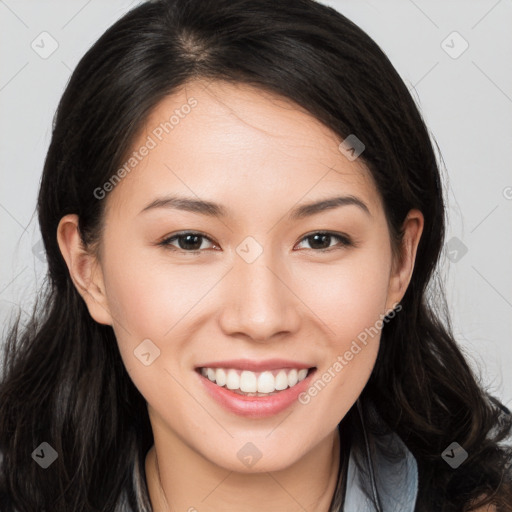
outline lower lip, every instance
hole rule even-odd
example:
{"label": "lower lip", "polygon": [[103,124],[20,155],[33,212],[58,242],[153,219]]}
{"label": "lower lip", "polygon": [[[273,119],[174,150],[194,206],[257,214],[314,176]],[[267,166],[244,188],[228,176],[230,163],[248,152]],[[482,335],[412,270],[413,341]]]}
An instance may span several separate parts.
{"label": "lower lip", "polygon": [[268,417],[280,413],[289,407],[297,400],[299,395],[309,387],[312,378],[316,371],[316,368],[309,371],[307,377],[293,386],[279,392],[274,395],[257,397],[240,395],[226,388],[218,386],[200,373],[196,371],[207,391],[219,404],[231,412],[241,416],[256,418]]}

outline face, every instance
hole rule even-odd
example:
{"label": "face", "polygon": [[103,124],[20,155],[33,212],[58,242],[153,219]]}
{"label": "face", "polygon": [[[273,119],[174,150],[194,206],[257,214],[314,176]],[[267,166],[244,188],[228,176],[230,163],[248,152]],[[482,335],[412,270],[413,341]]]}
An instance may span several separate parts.
{"label": "face", "polygon": [[[105,198],[105,224],[98,256],[92,259],[84,296],[92,316],[101,323],[112,324],[128,374],[147,401],[155,438],[179,444],[218,466],[234,471],[272,471],[283,469],[303,457],[331,433],[356,400],[368,380],[377,356],[383,316],[401,299],[408,284],[421,227],[421,215],[409,218],[406,235],[411,249],[399,268],[393,262],[388,228],[379,193],[361,159],[350,160],[338,149],[341,139],[295,104],[250,87],[220,82],[195,82],[158,104],[133,146],[138,160]],[[271,390],[278,388],[272,395],[246,397],[226,388]],[[59,242],[70,267],[74,267],[62,227]],[[243,463],[243,455],[263,454],[254,469]],[[77,269],[76,282],[84,276]]]}

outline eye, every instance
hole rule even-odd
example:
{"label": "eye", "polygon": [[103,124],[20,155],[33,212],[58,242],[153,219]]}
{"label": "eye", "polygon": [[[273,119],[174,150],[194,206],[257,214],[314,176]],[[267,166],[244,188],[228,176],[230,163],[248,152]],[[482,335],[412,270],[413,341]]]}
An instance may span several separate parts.
{"label": "eye", "polygon": [[[174,250],[189,253],[198,253],[205,248],[202,248],[202,241],[207,240],[214,244],[206,235],[198,232],[182,232],[167,238],[158,243],[158,245]],[[178,240],[178,248],[172,243]]]}
{"label": "eye", "polygon": [[[302,240],[310,242],[311,249],[316,250],[321,252],[331,250],[335,250],[344,247],[355,246],[354,242],[347,236],[339,233],[323,232],[318,231],[305,236]],[[329,245],[334,239],[338,240],[338,247]]]}
{"label": "eye", "polygon": [[[206,240],[216,247],[209,237],[199,232],[191,232],[179,233],[165,239],[157,244],[161,246],[184,253],[199,253],[205,249],[202,242]],[[310,234],[303,237],[301,243],[306,240],[310,244],[310,248],[319,252],[334,250],[344,247],[355,246],[355,243],[346,235],[338,233],[326,232],[319,231]],[[338,240],[338,247],[330,245],[333,240]],[[177,247],[173,242],[178,242]]]}

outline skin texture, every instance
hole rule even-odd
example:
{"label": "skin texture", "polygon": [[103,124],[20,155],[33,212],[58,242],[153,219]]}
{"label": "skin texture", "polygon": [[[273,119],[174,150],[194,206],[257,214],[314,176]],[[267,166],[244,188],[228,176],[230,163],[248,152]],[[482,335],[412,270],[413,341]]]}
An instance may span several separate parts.
{"label": "skin texture", "polygon": [[[379,194],[360,158],[350,162],[337,148],[342,139],[294,104],[246,85],[195,81],[161,102],[153,112],[132,148],[140,148],[158,125],[193,97],[198,103],[107,196],[105,226],[97,253],[80,245],[75,214],[61,218],[57,239],[73,280],[95,321],[113,326],[126,370],[147,401],[155,442],[146,459],[147,480],[154,510],[199,511],[327,511],[335,488],[339,462],[339,439],[337,426],[364,388],[375,362],[379,346],[380,332],[306,405],[295,403],[282,413],[266,418],[244,418],[224,409],[208,396],[193,368],[202,363],[236,358],[261,359],[280,358],[299,360],[317,368],[320,377],[350,347],[353,340],[401,300],[410,281],[424,218],[419,211],[411,210],[405,222],[401,261],[393,261],[388,228]],[[162,208],[140,212],[147,204],[169,193],[218,202],[230,210],[228,217],[218,219],[191,212]],[[339,195],[355,195],[367,205],[370,215],[354,205],[346,205],[294,221],[286,217],[295,206]],[[169,248],[157,243],[180,231],[200,231],[210,238],[199,239],[200,253],[183,253],[176,239]],[[135,348],[148,338],[160,349],[160,356],[146,367],[134,355]],[[344,246],[334,237],[323,246],[305,235],[324,230],[348,235],[358,246]],[[235,250],[249,235],[257,241],[263,252],[249,264]],[[249,441],[263,454],[254,466],[246,467],[236,454]]]}

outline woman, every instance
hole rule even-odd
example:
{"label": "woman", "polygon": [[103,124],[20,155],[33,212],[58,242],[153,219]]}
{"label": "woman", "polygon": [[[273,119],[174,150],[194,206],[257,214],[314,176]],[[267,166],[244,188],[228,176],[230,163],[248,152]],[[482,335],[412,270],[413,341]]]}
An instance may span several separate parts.
{"label": "woman", "polygon": [[444,239],[444,205],[438,167],[425,125],[407,89],[385,55],[366,34],[338,12],[310,0],[173,0],[160,0],[139,5],[108,29],[78,64],[60,102],[40,187],[38,213],[49,266],[48,290],[28,327],[14,327],[7,340],[5,370],[0,389],[0,446],[3,458],[0,482],[2,511],[229,511],[233,510],[398,511],[512,510],[511,453],[502,443],[512,431],[511,413],[479,386],[450,332],[426,296],[426,288],[434,274]]}

